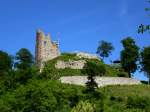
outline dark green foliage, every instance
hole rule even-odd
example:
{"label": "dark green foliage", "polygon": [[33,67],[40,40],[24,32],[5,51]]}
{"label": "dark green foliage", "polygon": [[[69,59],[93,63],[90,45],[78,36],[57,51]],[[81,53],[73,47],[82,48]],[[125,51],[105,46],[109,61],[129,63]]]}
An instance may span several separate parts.
{"label": "dark green foliage", "polygon": [[[88,65],[89,67],[91,62],[93,64],[93,68],[92,68],[90,68],[94,70],[93,71],[93,72],[95,75],[96,76],[105,76],[106,74],[107,68],[106,70],[106,65],[100,61],[98,60],[93,59],[89,60],[86,60],[87,64],[85,66],[83,70],[80,71],[84,74],[87,75],[89,74],[86,72],[90,72],[90,71],[86,71],[86,66],[88,68],[91,69],[89,68]],[[91,71],[91,72],[92,72],[92,71]]]}
{"label": "dark green foliage", "polygon": [[95,80],[95,76],[98,75],[102,74],[101,73],[101,70],[99,68],[95,63],[91,62],[88,61],[85,66],[83,70],[83,72],[85,72],[88,76],[88,81],[86,82],[87,90],[87,91],[92,92],[94,92],[97,87],[98,89],[98,86]]}
{"label": "dark green foliage", "polygon": [[12,68],[12,59],[6,52],[0,51],[0,79],[2,77],[9,72]]}
{"label": "dark green foliage", "polygon": [[123,72],[125,71],[120,67],[116,67],[111,65],[105,65],[106,71],[106,75],[104,76],[118,77],[128,77],[128,76],[127,72]]}
{"label": "dark green foliage", "polygon": [[54,68],[53,68],[52,64],[48,64],[46,63],[43,70],[42,71],[41,75],[39,77],[43,79],[48,79],[55,80],[60,78],[60,75],[58,71]]}
{"label": "dark green foliage", "polygon": [[127,72],[129,77],[131,77],[131,73],[134,73],[137,69],[137,62],[139,58],[139,48],[135,43],[135,41],[130,37],[128,37],[124,39],[120,42],[123,44],[123,48],[124,48],[121,52],[121,64],[123,68],[125,71],[126,72]]}
{"label": "dark green foliage", "polygon": [[102,57],[103,60],[104,58],[105,57],[109,57],[110,53],[111,55],[112,50],[114,50],[114,48],[111,43],[107,42],[103,40],[99,42],[99,47],[98,45],[97,52],[96,53],[101,57]]}
{"label": "dark green foliage", "polygon": [[12,71],[9,71],[9,73],[5,74],[3,82],[4,86],[5,84],[5,89],[9,90],[10,89],[15,89],[16,87],[17,82],[15,78],[16,76],[16,72],[14,70],[10,70]]}
{"label": "dark green foliage", "polygon": [[148,84],[148,81],[142,80],[141,83],[144,84]]}
{"label": "dark green foliage", "polygon": [[83,73],[88,75],[89,74],[93,74],[93,76],[103,76],[106,72],[106,70],[104,64],[100,64],[98,61],[98,63],[92,60],[91,60],[87,61],[87,63],[85,65],[84,69],[82,71]]}
{"label": "dark green foliage", "polygon": [[16,61],[15,66],[19,69],[25,69],[32,66],[33,62],[33,57],[29,50],[25,48],[21,48],[16,54],[16,59],[17,63]]}
{"label": "dark green foliage", "polygon": [[40,73],[38,73],[39,71],[36,66],[35,66],[33,61],[33,57],[29,50],[25,48],[21,48],[16,54],[16,58],[15,65],[16,69],[15,70],[15,74],[14,78],[15,82],[19,83],[24,84],[30,79],[34,76],[38,75]]}
{"label": "dark green foliage", "polygon": [[[13,92],[12,93],[10,97],[10,93],[8,93],[2,97],[1,101],[5,100],[3,101],[5,102],[1,102],[0,106],[0,110],[6,111],[25,112],[32,112],[30,111],[37,112],[52,112],[55,108],[56,110],[56,100],[51,91],[49,88],[45,88],[45,83],[40,83],[40,81],[33,80],[35,81],[30,83],[26,86],[21,86]],[[6,104],[8,104],[7,106],[5,109]],[[7,100],[6,98],[7,96]]]}
{"label": "dark green foliage", "polygon": [[61,56],[58,57],[53,60],[61,60],[66,61],[73,60],[77,60],[81,59],[77,56],[76,55],[75,53],[62,53]]}
{"label": "dark green foliage", "polygon": [[17,68],[18,69],[14,68],[12,69],[13,62],[11,57],[6,53],[2,52],[0,52],[0,59],[1,57],[0,61],[1,61],[0,63],[1,69],[0,71],[3,71],[3,81],[0,82],[6,87],[4,87],[6,90],[15,89],[21,84],[25,84],[28,80],[34,77],[37,77],[39,75],[39,71],[35,65],[33,65],[33,59],[32,54],[29,52],[30,51],[24,48],[23,48],[21,49],[20,49],[18,53],[16,55],[16,60],[14,60],[15,64]]}
{"label": "dark green foliage", "polygon": [[82,100],[81,102],[79,102],[77,106],[72,109],[71,112],[95,112],[94,107],[92,104],[87,101],[83,102]]}
{"label": "dark green foliage", "polygon": [[149,83],[150,81],[150,46],[146,47],[142,50],[141,55],[141,59],[142,71],[144,71],[147,75],[149,79]]}
{"label": "dark green foliage", "polygon": [[[149,112],[150,102],[150,96],[149,92],[150,90],[150,86],[146,85],[118,86],[110,86],[97,89],[97,91],[92,94],[88,93],[84,93],[85,88],[83,87],[60,83],[60,82],[48,80],[46,81],[42,79],[41,81],[41,79],[31,78],[26,85],[21,85],[15,89],[10,91],[5,91],[1,89],[0,90],[0,108],[1,112],[32,112],[65,112],[69,112],[74,108],[73,110],[78,110],[80,106],[83,107],[79,102],[88,102],[89,106],[85,103],[86,107],[83,109],[91,109],[93,108],[95,112]],[[0,82],[0,87],[4,88],[4,87]]]}
{"label": "dark green foliage", "polygon": [[130,86],[111,86],[105,87],[101,89],[98,89],[106,95],[105,100],[104,112],[149,112],[150,102],[150,93],[149,95],[150,86],[142,85],[134,85]]}
{"label": "dark green foliage", "polygon": [[80,69],[73,69],[69,68],[61,69],[57,69],[55,68],[55,64],[56,64],[58,60],[66,61],[73,60],[79,60],[81,59],[77,56],[75,55],[77,54],[64,53],[62,54],[60,54],[62,55],[58,57],[45,63],[44,70],[43,68],[42,75],[39,77],[46,79],[55,79],[55,80],[57,79],[61,76],[71,76],[80,75],[84,75],[81,71]]}
{"label": "dark green foliage", "polygon": [[27,68],[24,70],[22,69],[15,71],[15,81],[19,83],[24,84],[30,79],[34,77],[38,77],[40,75],[39,72],[39,71],[36,66],[32,65],[31,67]]}
{"label": "dark green foliage", "polygon": [[[97,87],[96,83],[89,84],[89,89],[84,87],[66,84],[63,84],[53,79],[58,79],[58,76],[62,75],[55,73],[61,73],[65,74],[72,73],[72,70],[67,68],[65,71],[59,70],[54,69],[54,65],[57,59],[55,59],[48,62],[45,67],[42,74],[40,74],[38,69],[34,65],[19,69],[11,70],[10,69],[4,77],[4,80],[0,80],[0,111],[3,112],[66,112],[83,110],[91,112],[131,112],[148,112],[150,105],[149,106],[150,99],[149,90],[150,92],[150,87],[145,85],[145,86],[141,85],[133,86],[110,86],[102,88],[96,89],[91,88],[92,86]],[[114,67],[107,65],[100,61],[96,59],[89,60],[85,59],[87,63],[85,67],[83,75],[90,74],[89,79],[94,76],[101,76],[107,73],[109,67],[109,72],[114,74],[123,73],[118,71]],[[72,59],[79,60],[75,55],[71,55],[65,54],[65,57],[71,57]],[[142,96],[136,97],[135,93]],[[63,56],[57,58],[64,60],[63,59]],[[74,71],[74,73],[79,73],[79,71]],[[48,80],[52,78],[53,80]],[[64,59],[67,61],[67,58]],[[94,78],[91,80],[94,81]]]}
{"label": "dark green foliage", "polygon": [[[73,54],[69,54],[69,55],[65,53],[58,57],[45,63],[45,66],[43,70],[42,75],[39,77],[46,79],[57,79],[61,76],[76,76],[81,75],[79,76],[87,75],[86,73],[79,69],[73,69],[69,68],[61,69],[57,69],[56,70],[55,65],[58,60],[66,61],[73,60],[82,60],[79,57]],[[97,59],[82,59],[86,61],[91,61],[96,64],[97,67],[95,68],[99,69],[96,71],[100,71],[100,74],[97,76],[110,76],[115,77],[119,75],[117,74],[123,74],[121,73],[127,74],[123,71],[118,70],[122,68],[119,68],[119,69],[113,66],[112,66],[105,64],[101,61]],[[125,75],[126,77],[128,76],[126,75]]]}
{"label": "dark green foliage", "polygon": [[5,74],[5,75],[2,82],[5,87],[6,90],[15,89],[22,84],[26,84],[28,81],[29,80],[33,78],[38,78],[38,76],[40,76],[39,70],[35,67],[37,66],[33,66],[29,68],[28,68],[25,70],[12,70],[8,72],[10,73]]}
{"label": "dark green foliage", "polygon": [[32,80],[29,81],[27,85],[22,85],[19,87],[14,91],[8,92],[3,95],[4,96],[0,96],[0,110],[3,110],[3,112],[15,111],[16,112],[59,112],[61,109],[61,112],[69,112],[73,106],[74,107],[77,104],[82,97],[81,89],[82,88],[69,85],[61,84],[59,82],[53,81],[49,81],[32,79]]}
{"label": "dark green foliage", "polygon": [[[150,34],[150,25],[146,25],[140,24],[142,25],[139,25],[138,29],[138,33],[142,33],[143,34],[145,32],[149,32]],[[150,10],[150,8],[148,7],[144,9],[146,10],[145,11],[149,12]],[[146,2],[150,3],[150,1],[149,0]],[[150,16],[149,14],[148,16]]]}
{"label": "dark green foliage", "polygon": [[127,77],[127,73],[125,72],[121,72],[116,75],[119,77]]}
{"label": "dark green foliage", "polygon": [[127,100],[127,108],[141,109],[143,109],[144,111],[144,109],[148,111],[149,108],[150,110],[150,98],[148,97],[134,96],[130,97],[130,95]]}
{"label": "dark green foliage", "polygon": [[[142,34],[147,31],[149,31],[150,31],[150,25],[145,25],[141,24],[138,29],[138,33],[142,33]],[[150,32],[149,32],[149,33],[150,33]]]}

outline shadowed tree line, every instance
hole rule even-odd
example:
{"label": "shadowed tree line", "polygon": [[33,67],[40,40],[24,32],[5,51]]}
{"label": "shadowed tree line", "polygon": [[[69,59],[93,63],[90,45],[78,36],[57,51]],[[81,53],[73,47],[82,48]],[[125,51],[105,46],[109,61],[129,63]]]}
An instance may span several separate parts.
{"label": "shadowed tree line", "polygon": [[[121,50],[120,55],[120,61],[119,61],[124,71],[128,73],[128,77],[132,77],[133,74],[138,70],[145,72],[146,76],[150,79],[149,76],[150,78],[150,73],[149,69],[150,65],[150,46],[146,47],[144,47],[144,48],[140,50],[140,47],[136,44],[135,40],[131,37],[127,37],[122,40],[121,41],[123,48],[123,50]],[[103,59],[105,58],[103,57],[108,57],[112,54],[111,53],[114,49],[113,45],[109,42],[105,41],[101,40],[97,49],[97,54]]]}
{"label": "shadowed tree line", "polygon": [[[39,73],[39,69],[35,67],[34,59],[32,55],[28,49],[23,48],[18,51],[14,57],[3,51],[0,51],[0,110],[4,110],[4,112],[14,111],[17,112],[31,112],[29,111],[36,112],[59,112],[60,110],[63,112],[78,112],[82,111],[91,112],[104,112],[107,110],[111,109],[115,110],[115,107],[108,106],[114,102],[119,103],[121,107],[121,104],[118,102],[125,102],[124,98],[118,98],[113,96],[109,97],[104,95],[105,89],[102,93],[98,88],[98,86],[95,80],[95,76],[102,76],[106,73],[104,66],[99,65],[97,62],[89,61],[85,64],[83,71],[88,75],[88,80],[86,84],[86,88],[82,87],[78,87],[71,85],[62,84],[56,80],[50,77],[45,78],[45,75],[42,75],[42,73]],[[131,37],[127,37],[121,41],[124,49],[120,52],[121,62],[122,67],[125,71],[129,73],[129,77],[137,70],[139,65],[141,66],[140,69],[145,72],[149,77],[150,69],[150,47],[145,47],[143,50],[139,51],[139,48]],[[133,97],[127,97],[126,105],[125,109],[145,109],[149,110],[149,100],[145,97],[137,97],[139,98]],[[107,44],[103,47],[103,41],[98,47],[98,50],[103,50],[96,53],[104,53],[104,55],[99,55],[102,56],[108,57],[113,49],[114,49],[111,43]],[[101,46],[102,44],[102,49],[99,49]],[[141,106],[135,106],[143,104]],[[116,107],[115,103],[114,104]]]}
{"label": "shadowed tree line", "polygon": [[[107,70],[104,67],[92,62],[93,61],[87,61],[82,71],[88,75],[88,80],[86,83],[86,88],[72,85],[62,84],[59,81],[52,78],[50,78],[54,76],[46,77],[41,73],[39,73],[39,69],[36,66],[34,62],[34,58],[30,51],[26,48],[22,48],[17,52],[15,56],[12,56],[7,53],[3,51],[0,51],[0,110],[3,112],[12,112],[10,111],[19,112],[61,112],[79,112],[121,112],[125,111],[136,112],[136,111],[140,112],[148,112],[150,109],[150,96],[143,96],[147,93],[145,93],[149,86],[139,86],[135,87],[136,90],[132,91],[134,89],[134,86],[130,87],[126,87],[122,88],[121,86],[109,87],[98,89],[98,86],[95,80],[95,76],[103,76]],[[121,67],[124,71],[128,73],[128,77],[132,77],[133,73],[137,70],[140,70],[146,73],[150,83],[150,46],[145,47],[140,50],[140,48],[132,37],[128,37],[121,40],[123,48],[120,53],[120,61]],[[114,49],[112,43],[103,40],[99,42],[96,53],[102,58],[103,62],[105,58],[109,57]],[[139,28],[139,32],[143,33],[150,29],[149,25],[146,26],[142,25]],[[139,95],[134,93],[138,91],[139,88],[144,93]],[[119,87],[121,92],[123,93],[118,93]],[[127,92],[125,94],[124,90],[126,88]],[[128,96],[130,90],[131,94]],[[126,97],[122,95],[127,94]],[[46,71],[49,72],[54,72],[52,71]],[[116,87],[118,89],[115,91]]]}

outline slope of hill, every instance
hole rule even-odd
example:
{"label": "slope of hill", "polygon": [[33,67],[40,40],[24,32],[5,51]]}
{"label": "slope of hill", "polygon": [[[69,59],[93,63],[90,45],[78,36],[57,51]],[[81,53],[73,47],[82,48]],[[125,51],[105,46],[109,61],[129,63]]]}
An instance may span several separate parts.
{"label": "slope of hill", "polygon": [[[62,76],[81,76],[86,75],[86,74],[82,72],[82,68],[84,63],[85,65],[84,61],[87,62],[87,61],[91,61],[101,66],[100,69],[104,69],[105,73],[100,75],[106,76],[117,77],[127,77],[127,73],[126,73],[122,70],[121,69],[121,68],[108,65],[104,63],[99,59],[98,58],[92,59],[81,57],[77,56],[74,52],[74,54],[66,53],[61,54],[59,57],[58,57],[45,63],[45,67],[43,69],[43,73],[49,76],[46,77],[52,76],[52,75],[56,78]],[[56,65],[59,61],[61,66],[62,64],[62,68],[57,68]],[[79,67],[76,69],[73,65],[73,64],[77,64],[75,65]],[[66,64],[69,64],[65,67],[64,68],[64,64],[68,63]],[[83,63],[79,63],[82,61],[83,61]],[[70,63],[70,67],[68,66]],[[71,67],[72,66],[74,67]]]}
{"label": "slope of hill", "polygon": [[150,110],[150,96],[149,92],[150,90],[150,86],[148,85],[139,85],[125,86],[121,86],[117,85],[119,86],[109,86],[99,89],[104,95],[105,93],[105,106],[106,106],[104,110],[106,110],[103,112],[149,112]]}
{"label": "slope of hill", "polygon": [[[85,92],[85,87],[78,86],[66,84],[63,84],[57,81],[48,80],[40,79],[32,79],[25,85],[21,85],[17,88],[13,90],[7,91],[2,92],[2,88],[1,90],[0,99],[0,108],[1,112],[12,112],[10,111],[19,112],[51,112],[75,112],[70,110],[74,108],[79,106],[81,101],[82,101],[84,105],[84,102],[89,102],[90,106],[91,109],[92,108],[96,111],[89,111],[92,112],[149,112],[150,108],[150,96],[149,92],[150,90],[150,86],[146,85],[142,85],[122,86],[108,86],[101,88],[97,90],[96,94],[88,93]],[[85,105],[83,108],[90,108]],[[76,112],[81,112],[79,111],[75,111]]]}

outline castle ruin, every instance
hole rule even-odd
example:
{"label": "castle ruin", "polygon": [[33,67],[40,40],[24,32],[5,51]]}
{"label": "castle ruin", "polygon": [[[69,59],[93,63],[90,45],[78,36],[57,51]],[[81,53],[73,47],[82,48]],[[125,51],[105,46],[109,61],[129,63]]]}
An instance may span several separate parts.
{"label": "castle ruin", "polygon": [[51,38],[50,34],[46,35],[40,30],[39,29],[36,33],[36,43],[35,54],[35,58],[36,64],[40,69],[43,68],[44,64],[44,62],[48,61],[49,60],[53,59],[60,55],[59,46],[58,48],[58,43],[51,40]]}

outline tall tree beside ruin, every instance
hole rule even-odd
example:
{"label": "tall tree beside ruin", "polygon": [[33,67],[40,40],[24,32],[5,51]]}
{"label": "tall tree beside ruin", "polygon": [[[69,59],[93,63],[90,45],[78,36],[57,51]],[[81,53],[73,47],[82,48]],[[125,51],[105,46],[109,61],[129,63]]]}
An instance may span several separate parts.
{"label": "tall tree beside ruin", "polygon": [[29,80],[27,79],[31,79],[37,72],[36,71],[36,67],[33,66],[33,57],[29,50],[25,48],[21,48],[16,54],[16,58],[15,62],[16,60],[15,66],[17,69],[16,73],[15,73],[16,75],[15,80],[19,82],[20,83],[24,84]]}
{"label": "tall tree beside ruin", "polygon": [[0,51],[0,76],[3,75],[5,74],[3,73],[10,71],[8,70],[12,69],[12,59],[6,52],[2,51]]}
{"label": "tall tree beside ruin", "polygon": [[131,73],[133,73],[137,70],[138,66],[137,67],[137,62],[139,58],[139,48],[135,43],[135,41],[130,37],[126,37],[128,38],[123,39],[121,42],[123,46],[123,50],[121,52],[121,64],[123,68],[125,71],[126,72],[127,72],[129,77],[131,77]]}
{"label": "tall tree beside ruin", "polygon": [[98,86],[95,80],[95,76],[99,74],[98,70],[99,70],[96,64],[92,62],[88,61],[84,67],[83,72],[87,74],[88,75],[87,79],[88,77],[88,81],[86,82],[87,92],[94,92],[95,90]]}
{"label": "tall tree beside ruin", "polygon": [[33,57],[29,50],[25,48],[21,48],[16,54],[16,64],[15,64],[18,69],[25,69],[29,67],[31,67],[31,66],[33,63]]}
{"label": "tall tree beside ruin", "polygon": [[97,53],[102,59],[103,61],[105,57],[109,57],[110,53],[111,55],[112,50],[114,50],[114,48],[111,43],[110,43],[106,41],[102,40],[101,42],[100,40],[97,50],[96,54]]}
{"label": "tall tree beside ruin", "polygon": [[141,59],[142,71],[144,71],[149,79],[149,85],[150,83],[150,46],[149,46],[147,47],[146,47],[142,50],[141,55]]}

